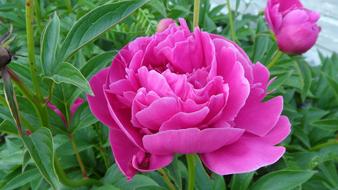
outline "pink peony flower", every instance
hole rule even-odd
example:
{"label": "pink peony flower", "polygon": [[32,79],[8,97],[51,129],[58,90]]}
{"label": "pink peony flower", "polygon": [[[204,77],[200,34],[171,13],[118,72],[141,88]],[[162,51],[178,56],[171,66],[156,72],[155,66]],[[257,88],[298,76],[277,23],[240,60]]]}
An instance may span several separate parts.
{"label": "pink peony flower", "polygon": [[[67,127],[68,127],[67,120],[66,122],[66,117],[64,115],[55,105],[50,102],[47,103],[48,108],[54,111],[61,119],[65,125]],[[78,108],[79,107],[84,103],[84,100],[81,98],[77,98],[71,106],[70,109],[70,117],[74,117],[73,116]]]}
{"label": "pink peony flower", "polygon": [[173,19],[169,18],[167,18],[160,20],[160,21],[157,26],[157,32],[161,32],[167,29],[170,25],[175,24],[175,21]]}
{"label": "pink peony flower", "polygon": [[131,42],[120,51],[113,61],[111,66],[100,71],[89,81],[95,96],[88,96],[88,100],[91,111],[98,119],[110,128],[110,142],[116,162],[123,173],[130,179],[138,171],[152,171],[167,166],[172,161],[175,154],[198,154],[207,168],[221,175],[249,172],[276,162],[285,153],[285,148],[277,145],[290,133],[290,124],[288,118],[281,115],[283,104],[283,97],[277,97],[263,102],[269,82],[269,71],[260,63],[252,64],[248,57],[242,49],[234,43],[220,36],[201,31],[197,27],[194,32],[190,32],[186,22],[181,19],[180,26],[172,25],[167,29],[150,37],[141,37]]}
{"label": "pink peony flower", "polygon": [[286,53],[291,54],[300,54],[304,53],[310,49],[315,43],[318,37],[319,33],[321,29],[316,23],[320,17],[319,13],[304,8],[299,0],[268,0],[268,4],[265,10],[265,17],[268,24],[270,28],[276,36],[278,45],[280,50]]}

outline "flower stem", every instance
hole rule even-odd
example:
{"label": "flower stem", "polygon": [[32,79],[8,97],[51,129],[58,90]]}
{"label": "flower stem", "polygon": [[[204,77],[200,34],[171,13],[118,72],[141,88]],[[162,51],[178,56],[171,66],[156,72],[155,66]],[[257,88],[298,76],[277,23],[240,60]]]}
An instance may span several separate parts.
{"label": "flower stem", "polygon": [[61,183],[67,186],[75,188],[78,187],[89,185],[100,185],[101,183],[101,182],[95,179],[81,179],[75,180],[69,179],[65,173],[65,172],[62,167],[59,160],[58,161],[57,155],[55,155],[54,164],[56,172]]}
{"label": "flower stem", "polygon": [[27,42],[28,56],[29,62],[32,78],[33,86],[38,97],[39,99],[41,96],[41,91],[38,78],[37,75],[37,69],[35,63],[35,58],[34,41],[33,34],[34,36],[32,23],[33,21],[33,2],[30,0],[26,0],[26,26]]}
{"label": "flower stem", "polygon": [[235,30],[233,17],[231,7],[230,0],[227,0],[227,7],[228,13],[229,23],[231,35],[232,40],[235,41],[236,41],[236,35]]}
{"label": "flower stem", "polygon": [[270,63],[267,65],[268,70],[269,69],[271,68],[276,64],[283,54],[281,51],[280,52],[278,48],[273,55],[273,56]]}
{"label": "flower stem", "polygon": [[170,190],[176,190],[175,186],[174,185],[171,181],[166,172],[164,169],[160,169],[158,170],[162,176],[164,181],[167,185],[169,189]]}
{"label": "flower stem", "polygon": [[196,170],[195,161],[195,155],[191,154],[187,154],[186,157],[188,168],[188,190],[194,190],[195,180],[195,168]]}
{"label": "flower stem", "polygon": [[73,12],[72,11],[72,5],[71,0],[66,0],[66,5],[69,13]]}
{"label": "flower stem", "polygon": [[194,5],[193,20],[193,26],[194,28],[199,26],[199,20],[200,4],[200,0],[194,0]]}
{"label": "flower stem", "polygon": [[[40,117],[41,123],[46,123],[49,121],[43,121],[47,119],[46,114],[47,114],[40,105],[39,101],[28,89],[18,75],[13,72],[12,70],[8,69],[8,72],[11,78],[14,83],[18,88],[21,92],[28,100],[32,105],[34,108],[36,112]],[[24,121],[22,117],[23,123]]]}
{"label": "flower stem", "polygon": [[86,179],[88,178],[86,169],[85,169],[81,156],[80,156],[78,148],[72,134],[69,134],[69,139],[71,142],[73,150],[76,156],[77,161],[80,167],[82,174],[82,176]]}
{"label": "flower stem", "polygon": [[32,23],[33,21],[33,1],[31,0],[26,0],[26,5],[25,3],[26,9],[26,27],[28,56],[29,63],[30,67],[33,86],[35,93],[36,91],[36,96],[38,100],[37,104],[35,105],[38,107],[41,119],[42,125],[42,126],[47,127],[49,127],[48,112],[45,102],[42,96],[40,85],[40,83],[37,72],[37,68],[35,63],[35,59],[34,40],[33,35],[34,35]]}

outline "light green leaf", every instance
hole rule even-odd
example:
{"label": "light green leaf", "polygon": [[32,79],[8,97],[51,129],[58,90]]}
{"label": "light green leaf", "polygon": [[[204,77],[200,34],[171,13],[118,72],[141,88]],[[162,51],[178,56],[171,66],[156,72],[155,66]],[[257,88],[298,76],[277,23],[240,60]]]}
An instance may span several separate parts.
{"label": "light green leaf", "polygon": [[46,128],[40,128],[29,136],[24,136],[22,137],[24,144],[28,151],[36,166],[39,170],[41,174],[50,185],[55,189],[59,187],[58,179],[55,172],[54,164],[54,152],[52,136],[51,132]]}
{"label": "light green leaf", "polygon": [[316,172],[307,170],[302,171],[295,171],[279,170],[281,171],[277,171],[269,173],[258,179],[251,189],[254,190],[265,190],[269,189],[278,190],[290,190],[295,188],[295,187],[299,186],[304,183],[312,177]]}
{"label": "light green leaf", "polygon": [[318,121],[314,122],[313,121],[313,125],[320,128],[325,130],[336,131],[338,130],[338,119],[325,119],[321,120]]}
{"label": "light green leaf", "polygon": [[93,10],[79,19],[73,26],[69,32],[64,42],[63,42],[60,54],[60,60],[63,61],[69,57],[82,47],[90,42],[109,29],[113,26],[119,23],[136,10],[142,6],[150,0],[130,0],[128,1],[124,1],[103,5]]}
{"label": "light green leaf", "polygon": [[68,63],[64,63],[60,65],[57,67],[55,74],[54,73],[52,77],[46,77],[49,78],[55,82],[58,83],[62,83],[71,84],[76,86],[83,90],[87,93],[92,94],[92,92],[88,82],[86,79],[79,70],[72,65]]}
{"label": "light green leaf", "polygon": [[42,35],[41,48],[41,62],[43,70],[46,75],[51,75],[56,67],[57,62],[55,62],[56,53],[57,51],[60,32],[60,22],[59,18],[56,13],[55,13],[53,17],[49,22],[46,27]]}
{"label": "light green leaf", "polygon": [[32,181],[40,177],[39,173],[37,169],[33,169],[26,171],[14,177],[6,183],[5,183],[3,187],[0,188],[3,190],[10,190],[19,188]]}
{"label": "light green leaf", "polygon": [[17,136],[18,132],[16,128],[13,124],[13,123],[7,120],[3,120],[0,124],[0,132],[11,134],[16,134]]}

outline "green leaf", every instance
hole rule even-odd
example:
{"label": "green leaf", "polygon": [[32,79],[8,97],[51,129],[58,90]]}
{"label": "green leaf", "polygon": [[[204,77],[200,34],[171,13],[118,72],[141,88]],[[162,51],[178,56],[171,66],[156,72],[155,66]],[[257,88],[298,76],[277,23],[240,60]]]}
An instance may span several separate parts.
{"label": "green leaf", "polygon": [[100,187],[94,188],[94,190],[120,190],[120,189],[112,185],[107,185],[109,184],[105,185],[104,185]]}
{"label": "green leaf", "polygon": [[18,132],[16,128],[13,124],[13,123],[7,120],[3,120],[0,124],[0,132],[11,134],[16,134],[17,136]]}
{"label": "green leaf", "polygon": [[128,1],[124,1],[103,5],[93,10],[79,19],[73,26],[67,35],[65,40],[62,45],[60,55],[60,62],[66,59],[69,57],[82,47],[90,42],[95,39],[113,26],[119,23],[150,0],[130,0]]}
{"label": "green leaf", "polygon": [[316,125],[315,126],[325,130],[333,131],[337,131],[338,129],[338,119],[322,119],[324,120],[320,120],[312,123],[314,124],[312,125]]}
{"label": "green leaf", "polygon": [[302,171],[295,171],[279,170],[281,171],[277,171],[269,173],[258,179],[251,189],[254,190],[265,190],[269,189],[280,190],[290,190],[295,188],[296,187],[301,185],[310,179],[316,172],[314,171],[310,171],[306,170]]}
{"label": "green leaf", "polygon": [[152,1],[148,4],[158,12],[161,14],[162,15],[160,16],[167,17],[167,13],[166,8],[162,0],[150,0]]}
{"label": "green leaf", "polygon": [[18,105],[14,89],[11,81],[10,76],[8,72],[8,68],[6,67],[2,68],[1,67],[1,71],[3,82],[3,84],[5,99],[11,114],[15,122],[15,124],[20,133],[21,133],[21,127],[19,111]]}
{"label": "green leaf", "polygon": [[254,175],[254,172],[249,172],[251,173],[239,174],[233,175],[231,181],[231,189],[234,190],[247,190],[251,182]]}
{"label": "green leaf", "polygon": [[127,181],[126,177],[122,174],[116,164],[113,164],[107,171],[105,176],[102,180],[104,184],[113,184],[117,187],[124,190],[133,190],[145,187],[150,187],[154,189],[156,185],[156,187],[160,187],[154,180],[147,176],[143,175],[135,175],[132,180],[128,181]]}
{"label": "green leaf", "polygon": [[58,179],[55,172],[54,164],[54,150],[52,136],[51,132],[46,128],[40,128],[29,136],[24,136],[22,137],[24,144],[28,151],[36,166],[39,170],[41,174],[50,185],[55,189],[59,186]]}
{"label": "green leaf", "polygon": [[303,102],[309,93],[312,81],[312,77],[311,70],[309,66],[306,62],[300,61],[296,62],[295,61],[295,66],[297,71],[299,75],[299,79],[302,87],[301,96]]}
{"label": "green leaf", "polygon": [[113,59],[116,52],[105,52],[105,53],[98,55],[92,58],[80,69],[82,74],[88,79],[89,78],[95,73],[96,73],[100,70],[105,67],[112,62]]}
{"label": "green leaf", "polygon": [[286,73],[281,76],[277,76],[279,77],[277,79],[273,81],[271,85],[269,85],[268,90],[269,91],[273,91],[279,89],[282,85],[286,83],[287,79],[291,78],[290,77],[293,73],[292,69],[290,72]]}
{"label": "green leaf", "polygon": [[59,18],[56,13],[55,13],[53,17],[49,22],[46,27],[42,35],[41,50],[41,62],[43,70],[46,75],[50,75],[53,73],[53,69],[57,67],[56,66],[57,62],[55,62],[56,54],[57,51],[60,32],[60,22]]}
{"label": "green leaf", "polygon": [[70,84],[74,85],[83,90],[87,93],[92,94],[92,92],[88,82],[86,79],[79,70],[72,65],[68,63],[64,63],[60,65],[59,65],[54,75],[50,77],[46,77],[52,79],[54,82],[59,83],[63,83]]}
{"label": "green leaf", "polygon": [[338,82],[333,79],[333,78],[328,75],[324,73],[322,73],[325,77],[327,80],[329,85],[333,91],[337,101],[338,101]]}
{"label": "green leaf", "polygon": [[2,187],[0,188],[3,190],[10,190],[19,188],[32,181],[40,177],[39,173],[37,169],[32,169],[27,171],[26,171],[16,176],[10,180]]}

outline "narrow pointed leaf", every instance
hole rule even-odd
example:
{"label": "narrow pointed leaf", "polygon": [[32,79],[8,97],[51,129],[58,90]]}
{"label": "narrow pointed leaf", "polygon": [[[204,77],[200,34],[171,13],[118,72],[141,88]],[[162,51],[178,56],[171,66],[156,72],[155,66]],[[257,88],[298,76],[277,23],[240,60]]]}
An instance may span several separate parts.
{"label": "narrow pointed leaf", "polygon": [[62,61],[67,58],[73,54],[79,49],[90,42],[109,29],[123,20],[150,0],[129,0],[103,5],[98,7],[82,17],[75,23],[69,32],[62,46],[60,54]]}

